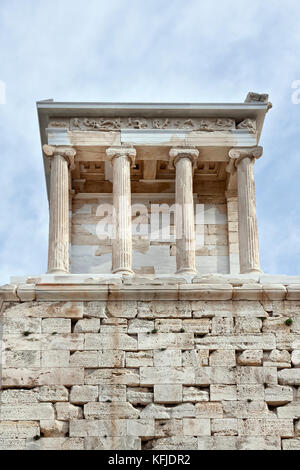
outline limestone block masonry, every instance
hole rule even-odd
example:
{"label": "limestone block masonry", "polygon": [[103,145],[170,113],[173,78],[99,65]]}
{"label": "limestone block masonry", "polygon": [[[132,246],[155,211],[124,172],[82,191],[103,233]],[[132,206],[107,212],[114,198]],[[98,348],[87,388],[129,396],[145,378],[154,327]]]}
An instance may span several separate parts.
{"label": "limestone block masonry", "polygon": [[57,449],[61,450],[84,449],[175,449],[244,449],[300,449],[300,285],[263,285],[254,282],[238,286],[236,280],[229,284],[196,284],[197,294],[189,297],[194,285],[169,286],[181,300],[152,300],[131,300],[118,300],[118,294],[102,300],[51,301],[49,291],[41,301],[41,292],[29,285],[2,288],[3,303],[1,317],[2,343],[2,374],[0,440],[0,449]]}

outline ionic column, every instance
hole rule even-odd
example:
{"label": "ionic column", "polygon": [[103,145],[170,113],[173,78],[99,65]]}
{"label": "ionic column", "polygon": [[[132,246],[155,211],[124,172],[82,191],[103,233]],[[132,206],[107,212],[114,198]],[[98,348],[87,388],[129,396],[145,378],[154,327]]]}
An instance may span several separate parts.
{"label": "ionic column", "polygon": [[262,147],[255,147],[253,148],[234,148],[229,151],[229,157],[233,161],[231,166],[237,169],[238,208],[239,232],[239,246],[240,268],[240,273],[260,272],[259,246],[257,225],[255,191],[253,167],[255,159],[261,157],[263,151]]}
{"label": "ionic column", "polygon": [[51,171],[50,180],[50,197],[49,220],[49,235],[48,258],[48,273],[69,273],[69,167],[73,167],[76,151],[71,147],[54,146],[44,145],[43,148],[44,154],[51,159],[50,164]]}
{"label": "ionic column", "polygon": [[193,171],[199,152],[194,148],[185,148],[175,147],[170,150],[170,165],[175,167],[176,171],[176,195],[175,199],[176,203],[176,257],[177,273],[192,273],[196,272],[195,261],[195,234],[193,188]]}
{"label": "ionic column", "polygon": [[135,164],[136,150],[131,147],[121,147],[112,147],[107,149],[106,153],[112,164],[113,168],[113,195],[114,217],[114,233],[112,247],[112,273],[132,274],[132,239],[131,216],[131,194],[130,167]]}

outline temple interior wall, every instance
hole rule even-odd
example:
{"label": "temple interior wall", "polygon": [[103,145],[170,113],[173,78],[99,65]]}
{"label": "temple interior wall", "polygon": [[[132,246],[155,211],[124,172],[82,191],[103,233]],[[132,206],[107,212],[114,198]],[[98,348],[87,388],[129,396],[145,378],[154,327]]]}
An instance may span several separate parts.
{"label": "temple interior wall", "polygon": [[[139,274],[172,274],[176,272],[176,241],[174,235],[174,213],[170,213],[170,232],[168,228],[168,212],[167,207],[171,207],[175,202],[175,193],[132,193],[132,203],[136,210],[132,216],[133,232],[133,270]],[[199,206],[200,216],[198,216],[195,227],[196,233],[196,269],[200,274],[209,272],[225,274],[230,272],[230,255],[236,258],[238,265],[238,249],[237,206],[231,208],[229,216],[233,219],[228,233],[228,211],[226,199],[223,194],[204,194],[194,193],[195,214],[197,203]],[[111,221],[108,215],[97,215],[97,207],[102,204],[112,204],[112,194],[94,194],[80,194],[79,198],[73,197],[71,221],[71,272],[75,274],[80,273],[111,273],[112,243],[109,236],[99,240],[96,233],[97,224],[105,219]],[[154,235],[150,239],[151,210],[153,215],[157,210],[156,206],[165,204],[164,214],[160,216],[159,226],[162,234],[162,228],[167,229],[166,234],[171,236],[162,237]],[[143,223],[142,228],[137,226],[138,222]],[[143,205],[140,211],[139,204]],[[142,212],[144,206],[146,213]],[[155,221],[152,226],[156,227]]]}

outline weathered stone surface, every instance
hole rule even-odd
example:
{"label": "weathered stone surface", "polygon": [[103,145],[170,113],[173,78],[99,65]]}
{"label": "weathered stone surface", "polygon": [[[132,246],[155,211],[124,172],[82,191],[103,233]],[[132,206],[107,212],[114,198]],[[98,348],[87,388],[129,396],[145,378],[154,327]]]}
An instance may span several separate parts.
{"label": "weathered stone surface", "polygon": [[127,436],[146,437],[151,437],[155,436],[155,423],[154,419],[128,419],[127,421],[126,419],[127,429]]}
{"label": "weathered stone surface", "polygon": [[128,321],[128,333],[130,334],[145,333],[149,332],[150,333],[154,328],[154,321],[149,320],[145,320],[138,318],[136,318]]}
{"label": "weathered stone surface", "polygon": [[182,325],[182,320],[180,319],[176,319],[170,318],[172,319],[161,319],[155,320],[155,329],[156,329],[161,333],[178,333],[183,328]]}
{"label": "weathered stone surface", "polygon": [[237,387],[237,398],[239,401],[250,400],[248,401],[259,400],[264,400],[265,396],[265,389],[263,384],[238,384]]}
{"label": "weathered stone surface", "polygon": [[141,441],[139,438],[131,437],[102,437],[85,437],[85,450],[141,450]]}
{"label": "weathered stone surface", "polygon": [[195,372],[193,368],[189,367],[151,367],[140,367],[140,381],[141,385],[169,384],[182,384],[191,385],[195,383]]}
{"label": "weathered stone surface", "polygon": [[183,349],[187,350],[192,348],[193,350],[194,338],[192,333],[155,333],[151,334],[140,333],[138,336],[138,345],[139,349],[145,349],[143,350],[154,349],[166,348],[173,349]]}
{"label": "weathered stone surface", "polygon": [[153,443],[151,447],[151,450],[179,450],[177,449],[186,450],[196,450],[197,448],[197,438],[191,436],[187,437],[178,436],[172,436],[174,437],[162,438],[156,439]]}
{"label": "weathered stone surface", "polygon": [[127,319],[133,318],[137,316],[137,302],[135,301],[108,301],[107,306],[107,311],[109,316],[116,317],[129,318]]}
{"label": "weathered stone surface", "polygon": [[148,304],[139,302],[138,305],[138,318],[147,318],[151,319],[160,318],[189,318],[192,316],[191,309],[191,305],[187,302],[183,302],[179,304],[176,304],[172,301],[153,301]]}
{"label": "weathered stone surface", "polygon": [[10,451],[13,450],[25,450],[26,448],[26,439],[20,439],[22,438],[17,439],[13,438],[14,439],[7,438],[9,439],[3,438],[5,439],[0,438],[0,450]]}
{"label": "weathered stone surface", "polygon": [[126,367],[138,367],[153,366],[153,355],[152,351],[141,351],[137,352],[127,352],[126,355]]}
{"label": "weathered stone surface", "polygon": [[224,416],[230,418],[238,418],[242,419],[251,418],[256,418],[263,417],[269,414],[269,411],[266,403],[263,401],[256,400],[258,401],[250,401],[252,402],[244,401],[223,401],[222,403],[224,412]]}
{"label": "weathered stone surface", "polygon": [[246,366],[258,366],[262,364],[263,356],[263,351],[261,350],[244,350],[239,356],[238,354],[237,362],[239,365]]}
{"label": "weathered stone surface", "polygon": [[54,419],[54,409],[52,405],[48,403],[39,403],[37,404],[24,404],[20,405],[2,404],[1,407],[1,419],[4,421],[26,421],[44,419]]}
{"label": "weathered stone surface", "polygon": [[82,384],[84,379],[83,374],[83,370],[79,368],[57,368],[59,369],[51,368],[38,368],[34,369],[3,369],[2,374],[2,385],[6,387],[17,387],[28,386],[32,387],[40,385],[67,385]]}
{"label": "weathered stone surface", "polygon": [[285,350],[283,350],[273,349],[269,354],[264,362],[264,366],[274,366],[280,368],[290,367],[291,361],[291,357],[289,352]]}
{"label": "weathered stone surface", "polygon": [[293,402],[288,404],[284,406],[281,406],[277,408],[277,412],[278,418],[290,418],[295,419],[300,417],[300,402],[296,401],[298,402]]}
{"label": "weathered stone surface", "polygon": [[196,406],[196,417],[199,418],[222,418],[223,416],[223,407],[221,403],[215,402],[208,402],[206,403],[196,403],[195,408]]}
{"label": "weathered stone surface", "polygon": [[65,421],[69,421],[73,419],[79,419],[83,417],[83,415],[82,408],[69,403],[60,402],[55,404],[56,416],[58,420]]}
{"label": "weathered stone surface", "polygon": [[68,367],[70,363],[70,351],[58,350],[60,351],[43,351],[40,353],[41,357],[41,366],[46,368],[49,367],[55,367],[53,368],[62,367]]}
{"label": "weathered stone surface", "polygon": [[[85,334],[85,349],[88,350],[107,349],[118,350],[133,351],[137,349],[137,340],[128,335],[121,333],[116,332],[115,334],[97,334],[89,333]],[[142,348],[139,349],[152,349],[150,348]]]}
{"label": "weathered stone surface", "polygon": [[248,435],[251,436],[274,436],[291,437],[294,435],[293,420],[291,419],[267,419],[249,419],[239,420],[239,435],[244,436]]}
{"label": "weathered stone surface", "polygon": [[210,424],[210,420],[208,419],[190,418],[184,418],[183,421],[183,432],[185,436],[209,436],[211,433]]}
{"label": "weathered stone surface", "polygon": [[234,400],[238,399],[237,398],[237,390],[235,385],[211,385],[210,388],[210,397],[211,401]]}
{"label": "weathered stone surface", "polygon": [[6,351],[2,355],[2,367],[9,368],[22,368],[41,367],[41,356],[40,351]]}
{"label": "weathered stone surface", "polygon": [[[183,365],[186,366],[190,365],[191,366],[192,364],[183,363],[183,356],[181,350],[174,349],[167,349],[161,348],[163,349],[157,350],[157,349],[153,351],[154,365],[156,367],[174,367],[179,366],[179,367]],[[184,352],[188,354],[189,351]]]}
{"label": "weathered stone surface", "polygon": [[56,333],[71,333],[71,321],[70,319],[60,318],[46,318],[42,320],[42,333],[51,333],[49,334]]}
{"label": "weathered stone surface", "polygon": [[296,450],[300,450],[300,438],[296,438],[292,439],[283,439],[282,442],[282,449],[285,450],[291,450],[289,451]]}
{"label": "weathered stone surface", "polygon": [[115,367],[117,368],[125,366],[125,352],[120,350],[101,350],[97,351],[78,351],[70,356],[70,366],[74,367],[97,368],[104,368]]}
{"label": "weathered stone surface", "polygon": [[235,368],[215,367],[200,367],[195,370],[195,384],[205,386],[212,384],[225,384],[232,385],[236,383],[236,372]]}
{"label": "weathered stone surface", "polygon": [[[186,350],[188,351],[183,351],[182,356],[182,365],[185,367],[197,367],[204,366],[208,365],[209,357],[209,351],[207,350]],[[179,351],[180,356],[181,355],[181,351]]]}
{"label": "weathered stone surface", "polygon": [[71,388],[70,397],[70,403],[77,404],[81,404],[89,402],[97,401],[99,393],[98,392],[98,388],[97,386],[89,385],[76,385]]}
{"label": "weathered stone surface", "polygon": [[29,439],[40,435],[39,423],[32,421],[22,421],[18,422],[12,421],[5,421],[1,416],[0,429],[0,440],[5,439],[13,439],[17,440],[24,439]]}
{"label": "weathered stone surface", "polygon": [[64,450],[66,451],[71,450],[84,450],[84,440],[79,438],[57,437],[46,437],[39,440],[36,444],[36,450]]}
{"label": "weathered stone surface", "polygon": [[[112,401],[121,402],[126,402],[126,387],[127,389],[127,396],[129,392],[128,393],[129,388],[124,385],[99,385],[99,393],[98,391],[99,398],[99,402],[108,402]],[[128,400],[128,395],[127,398]],[[93,400],[88,400],[91,401]]]}
{"label": "weathered stone surface", "polygon": [[258,318],[253,318],[237,317],[235,323],[235,332],[238,334],[244,334],[259,333],[261,332],[262,324],[262,320]]}
{"label": "weathered stone surface", "polygon": [[166,408],[162,405],[154,404],[155,403],[150,403],[141,411],[140,416],[141,419],[149,418],[160,419],[169,419],[170,417],[170,412],[168,408]]}
{"label": "weathered stone surface", "polygon": [[38,334],[42,332],[41,329],[41,318],[21,318],[17,316],[15,317],[8,317],[5,315],[2,326],[2,331],[4,335],[21,335],[27,332],[34,333]]}
{"label": "weathered stone surface", "polygon": [[209,401],[209,392],[206,390],[198,387],[188,386],[183,386],[183,396],[182,398],[183,402],[195,402],[193,403],[200,402]]}
{"label": "weathered stone surface", "polygon": [[182,385],[176,384],[177,385],[163,384],[161,385],[154,385],[154,401],[157,403],[181,403],[182,401]]}
{"label": "weathered stone surface", "polygon": [[89,318],[106,318],[107,305],[107,301],[90,301],[88,302],[84,302],[83,316]]}
{"label": "weathered stone surface", "polygon": [[293,351],[292,352],[291,357],[291,361],[294,367],[300,367],[300,350],[295,350]]}
{"label": "weathered stone surface", "polygon": [[69,422],[65,421],[51,420],[41,420],[40,423],[40,428],[41,432],[44,437],[63,437],[67,435],[69,431]]}
{"label": "weathered stone surface", "polygon": [[96,318],[85,318],[78,321],[77,322],[74,328],[74,332],[77,333],[98,333],[100,330],[100,319]]}
{"label": "weathered stone surface", "polygon": [[127,387],[127,401],[135,405],[145,405],[149,404],[153,402],[153,394],[148,388],[144,387],[140,388],[138,387],[130,388],[132,387]]}
{"label": "weathered stone surface", "polygon": [[105,403],[96,403],[88,403],[84,405],[84,414],[85,418],[90,419],[110,419],[119,418],[117,419],[126,418],[139,418],[139,411],[134,408],[130,403],[119,402]]}
{"label": "weathered stone surface", "polygon": [[273,406],[280,406],[290,402],[293,401],[293,389],[290,387],[278,385],[269,385],[265,390],[265,402]]}
{"label": "weathered stone surface", "polygon": [[83,302],[34,302],[18,303],[13,303],[9,304],[5,310],[5,317],[15,318],[19,317],[24,318],[24,317],[45,318],[72,318],[77,319],[83,317]]}
{"label": "weathered stone surface", "polygon": [[284,369],[279,371],[278,374],[278,380],[279,384],[286,385],[293,385],[300,386],[300,368],[295,368],[297,369]]}
{"label": "weathered stone surface", "polygon": [[195,341],[196,347],[199,349],[210,349],[214,350],[221,349],[227,349],[244,350],[248,349],[255,350],[261,349],[266,350],[270,350],[274,349],[276,345],[275,336],[271,334],[258,334],[254,335],[250,335],[224,336],[213,336],[208,335],[202,338],[196,338]]}
{"label": "weathered stone surface", "polygon": [[90,385],[113,384],[124,384],[128,385],[137,386],[140,384],[140,376],[135,369],[125,370],[127,369],[85,369],[85,383]]}
{"label": "weathered stone surface", "polygon": [[179,419],[169,419],[165,420],[155,420],[155,437],[168,437],[182,435],[183,433],[183,420]]}
{"label": "weathered stone surface", "polygon": [[234,325],[233,318],[231,317],[214,317],[211,322],[212,325],[211,330],[211,334],[212,336],[221,335],[230,335],[234,333]]}
{"label": "weathered stone surface", "polygon": [[61,402],[68,401],[69,396],[69,392],[67,388],[65,386],[59,385],[52,385],[48,386],[46,385],[33,390],[37,392],[39,400],[39,401],[44,402]]}
{"label": "weathered stone surface", "polygon": [[242,367],[240,366],[236,368],[236,378],[237,384],[277,384],[277,369],[274,367],[247,367],[249,366]]}
{"label": "weathered stone surface", "polygon": [[210,437],[198,437],[198,449],[201,450],[281,450],[280,437],[240,437],[218,436],[214,436]]}
{"label": "weathered stone surface", "polygon": [[[11,390],[7,389],[9,390],[1,390],[0,397],[0,404],[17,404],[26,403],[30,404],[34,403],[38,403],[38,393],[34,390],[24,390],[20,389],[16,390]],[[1,413],[0,416],[1,418]]]}
{"label": "weathered stone surface", "polygon": [[70,421],[70,437],[84,437],[95,436],[93,437],[102,436],[100,437],[109,436],[127,436],[127,420],[123,419],[91,419],[77,420],[75,419]]}
{"label": "weathered stone surface", "polygon": [[[235,366],[236,364],[236,358],[235,351],[233,350],[225,350],[219,349],[221,350],[212,351],[209,356],[209,365],[212,366],[217,366],[228,367]],[[202,350],[198,351],[202,353]]]}
{"label": "weathered stone surface", "polygon": [[226,436],[233,436],[238,435],[238,420],[233,418],[224,418],[220,419],[216,418],[211,420],[211,431],[213,435]]}
{"label": "weathered stone surface", "polygon": [[68,350],[72,351],[79,350],[83,350],[84,340],[83,335],[73,334],[68,334],[32,334],[25,336],[8,335],[3,338],[3,340],[5,343],[5,348],[10,349],[16,351],[34,351],[57,350]]}

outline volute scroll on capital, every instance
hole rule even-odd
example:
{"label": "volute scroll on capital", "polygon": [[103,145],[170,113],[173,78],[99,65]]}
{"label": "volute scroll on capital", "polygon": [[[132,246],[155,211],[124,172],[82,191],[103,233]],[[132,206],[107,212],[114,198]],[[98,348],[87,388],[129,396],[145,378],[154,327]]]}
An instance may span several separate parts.
{"label": "volute scroll on capital", "polygon": [[247,148],[232,148],[229,152],[229,162],[226,169],[227,172],[232,174],[236,169],[239,164],[244,158],[248,158],[252,160],[253,161],[261,157],[263,153],[263,147],[261,146],[255,146],[257,147]]}
{"label": "volute scroll on capital", "polygon": [[59,156],[63,157],[67,162],[70,169],[70,170],[74,170],[75,168],[75,164],[74,160],[76,155],[76,151],[73,147],[65,146],[53,146],[46,144],[44,145],[43,146],[43,151],[46,156],[50,158],[52,157]]}
{"label": "volute scroll on capital", "polygon": [[131,145],[125,146],[127,145],[123,145],[121,146],[116,146],[110,147],[106,150],[106,154],[111,164],[113,164],[113,160],[118,157],[127,157],[130,162],[132,168],[133,167],[135,166],[136,153],[136,149]]}
{"label": "volute scroll on capital", "polygon": [[197,160],[199,156],[199,151],[194,147],[172,147],[170,150],[169,154],[170,158],[169,162],[169,166],[170,170],[175,168],[178,161],[182,158],[187,158],[192,162],[192,166],[193,170],[195,170],[197,166]]}

